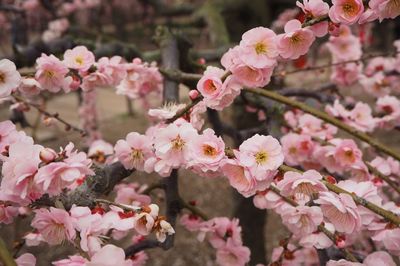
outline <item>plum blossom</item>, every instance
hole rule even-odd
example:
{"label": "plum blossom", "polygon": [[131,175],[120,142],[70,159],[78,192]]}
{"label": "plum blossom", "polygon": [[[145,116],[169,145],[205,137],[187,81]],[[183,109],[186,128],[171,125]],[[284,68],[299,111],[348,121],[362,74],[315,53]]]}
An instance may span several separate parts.
{"label": "plum blossom", "polygon": [[36,257],[30,253],[24,253],[16,259],[15,260],[17,266],[35,266],[36,264]]}
{"label": "plum blossom", "polygon": [[123,249],[113,245],[109,244],[103,247],[90,258],[90,261],[85,264],[85,266],[113,266],[117,265],[124,266],[132,266],[132,262],[128,259],[125,259],[125,253]]}
{"label": "plum blossom", "polygon": [[301,135],[293,133],[285,134],[281,139],[281,143],[284,155],[285,162],[289,165],[293,166],[301,163],[305,161],[311,160],[311,156],[314,150],[315,145],[311,138],[311,136],[307,135]]}
{"label": "plum blossom", "polygon": [[17,216],[19,212],[18,211],[18,207],[13,206],[4,204],[6,203],[0,203],[0,223],[9,224],[13,222],[13,218]]}
{"label": "plum blossom", "polygon": [[370,1],[369,2],[369,6],[378,16],[380,21],[381,21],[386,18],[390,18],[394,19],[396,17],[400,15],[400,6],[398,0],[372,0]]}
{"label": "plum blossom", "polygon": [[329,12],[329,16],[332,21],[336,23],[341,23],[349,25],[356,23],[364,11],[364,7],[363,2],[362,0],[332,0],[332,2],[333,6],[330,8]]}
{"label": "plum blossom", "polygon": [[88,260],[79,255],[74,255],[70,256],[66,259],[64,259],[52,262],[53,265],[56,266],[86,266],[86,264],[88,261]]}
{"label": "plum blossom", "polygon": [[42,89],[40,84],[33,78],[23,78],[20,85],[19,84],[18,90],[21,94],[27,97],[32,97],[39,94],[41,90]]}
{"label": "plum blossom", "polygon": [[239,161],[242,166],[248,167],[251,174],[259,181],[266,180],[272,181],[273,176],[278,168],[283,162],[284,158],[281,146],[277,140],[271,136],[266,136],[257,134],[243,142],[239,147],[239,152],[234,152]]}
{"label": "plum blossom", "polygon": [[141,194],[141,193],[145,187],[145,186],[140,187],[139,184],[135,183],[130,183],[128,184],[122,183],[115,186],[116,195],[115,200],[116,204],[117,203],[133,206],[142,206],[149,205],[151,201],[151,198],[147,195]]}
{"label": "plum blossom", "polygon": [[74,69],[81,71],[86,71],[94,64],[95,60],[94,54],[90,51],[84,46],[78,46],[74,48],[66,50],[64,54],[64,59],[63,63],[69,68]]}
{"label": "plum blossom", "polygon": [[4,98],[10,95],[13,89],[16,89],[19,85],[21,81],[21,76],[19,72],[17,70],[15,64],[11,61],[7,59],[3,59],[1,60],[0,61],[0,98]]}
{"label": "plum blossom", "polygon": [[217,137],[212,129],[205,129],[202,134],[197,137],[192,139],[189,144],[189,160],[187,163],[187,167],[199,174],[205,176],[213,176],[219,173],[215,173],[219,168],[222,160],[226,158],[225,153],[225,144],[221,137]]}
{"label": "plum blossom", "polygon": [[342,193],[338,195],[333,194],[330,192],[321,192],[318,199],[313,202],[320,204],[321,209],[325,217],[334,225],[336,230],[339,232],[350,234],[359,230],[361,226],[361,218],[358,212],[357,207],[354,201],[350,195]]}
{"label": "plum blossom", "polygon": [[256,27],[246,32],[242,35],[242,39],[239,46],[241,51],[240,56],[243,61],[248,65],[257,68],[271,67],[275,65],[278,52],[276,45],[276,34],[271,30],[267,28],[263,27]]}
{"label": "plum blossom", "polygon": [[67,67],[57,58],[53,55],[48,56],[43,53],[36,61],[37,64],[35,78],[39,83],[43,89],[54,93],[59,92],[62,88],[65,92],[69,92],[69,87],[72,81],[72,77],[66,76],[69,71]]}
{"label": "plum blossom", "polygon": [[289,171],[285,173],[283,179],[277,183],[277,187],[280,189],[283,196],[292,197],[301,204],[304,204],[311,200],[316,195],[321,192],[327,191],[327,189],[322,182],[323,178],[320,173],[314,170],[308,170],[302,174],[295,172]]}
{"label": "plum blossom", "polygon": [[50,206],[50,210],[42,208],[35,211],[35,216],[32,221],[31,224],[42,236],[45,241],[50,244],[53,245],[61,244],[64,241],[71,241],[75,239],[76,234],[73,223],[73,218],[64,210],[51,207]]}
{"label": "plum blossom", "polygon": [[[318,232],[314,232],[311,234],[306,235],[301,238],[299,242],[302,246],[307,247],[314,247],[318,249],[325,249],[331,247],[334,243],[330,240],[328,236],[327,236],[322,232],[316,231]],[[334,233],[335,231],[333,224],[326,222],[324,222],[324,226],[329,232]]]}
{"label": "plum blossom", "polygon": [[109,143],[101,139],[100,139],[93,141],[89,148],[88,154],[89,158],[91,158],[100,163],[104,163],[106,161],[106,157],[111,155],[114,153],[114,149],[112,145]]}
{"label": "plum blossom", "polygon": [[224,81],[221,80],[225,73],[224,70],[212,66],[208,66],[202,77],[197,84],[197,89],[205,99],[203,100],[207,106],[207,107],[218,110],[221,110],[232,103],[235,97],[240,93],[241,89],[241,85],[231,76],[226,77]]}
{"label": "plum blossom", "polygon": [[223,266],[230,266],[234,265],[243,266],[250,260],[250,249],[244,246],[236,246],[232,244],[231,243],[230,239],[228,239],[226,246],[217,249],[216,260],[217,264]]}
{"label": "plum blossom", "polygon": [[126,140],[118,140],[114,148],[116,156],[126,169],[136,169],[140,171],[144,171],[144,165],[147,160],[153,156],[152,143],[151,139],[145,135],[142,135],[136,132],[132,132],[127,135]]}
{"label": "plum blossom", "polygon": [[162,219],[158,222],[158,223],[155,228],[156,234],[156,239],[157,237],[158,241],[163,242],[166,240],[167,235],[171,235],[175,234],[175,231],[171,225],[166,221]]}
{"label": "plum blossom", "polygon": [[[324,16],[328,14],[329,10],[329,5],[325,2],[321,0],[303,0],[303,4],[297,0],[296,5],[301,8],[306,17],[306,20],[316,19]],[[309,27],[313,32],[316,37],[322,37],[327,34],[328,30],[328,23],[327,21],[323,21],[321,22],[316,24]]]}
{"label": "plum blossom", "polygon": [[382,72],[379,72],[374,75],[370,77],[365,77],[361,76],[360,83],[367,92],[376,97],[380,97],[385,96],[389,94],[391,90],[390,85]]}
{"label": "plum blossom", "polygon": [[290,231],[296,235],[305,236],[312,233],[317,230],[318,225],[322,223],[323,219],[323,215],[321,209],[316,206],[308,207],[310,206],[296,206],[298,207],[289,208],[285,209],[281,214],[283,223],[287,226]]}
{"label": "plum blossom", "polygon": [[370,254],[364,259],[363,264],[367,266],[373,266],[377,265],[388,266],[395,266],[396,264],[391,256],[387,252],[383,251],[377,251]]}
{"label": "plum blossom", "polygon": [[314,41],[315,37],[312,31],[306,28],[302,28],[301,22],[297,20],[290,20],[285,26],[285,34],[278,35],[276,40],[279,53],[283,58],[288,59],[298,59],[302,55],[306,54]]}

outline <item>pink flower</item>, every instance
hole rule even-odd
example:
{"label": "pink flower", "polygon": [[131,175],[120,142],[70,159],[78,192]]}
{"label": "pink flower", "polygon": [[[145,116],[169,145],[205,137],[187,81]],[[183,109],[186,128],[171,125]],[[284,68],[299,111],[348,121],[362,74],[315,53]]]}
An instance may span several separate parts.
{"label": "pink flower", "polygon": [[192,215],[187,214],[183,214],[180,219],[179,221],[187,230],[192,232],[197,231],[199,231],[201,227],[205,225],[204,224],[201,218],[198,216],[191,214]]}
{"label": "pink flower", "polygon": [[389,94],[391,90],[390,85],[387,81],[384,74],[381,72],[379,72],[374,75],[370,77],[365,77],[361,76],[360,83],[367,92],[376,97],[380,97],[385,96]]}
{"label": "pink flower", "polygon": [[85,263],[85,266],[114,266],[118,265],[119,266],[132,266],[132,262],[128,259],[127,261],[125,258],[125,253],[123,249],[113,245],[109,244],[103,247],[91,257],[90,262]]}
{"label": "pink flower", "polygon": [[13,89],[16,89],[19,85],[21,81],[21,76],[17,70],[15,64],[9,60],[7,59],[4,59],[0,60],[0,98],[4,98],[10,95]]}
{"label": "pink flower", "polygon": [[290,171],[285,173],[283,179],[277,183],[277,187],[281,190],[281,194],[288,197],[292,197],[301,204],[305,204],[313,198],[313,196],[321,192],[327,191],[327,189],[322,182],[323,176],[322,178],[321,174],[314,170],[308,170],[302,174],[295,172]]}
{"label": "pink flower", "polygon": [[251,174],[259,181],[266,180],[272,181],[272,179],[278,167],[282,165],[284,158],[281,146],[277,140],[271,136],[266,136],[257,134],[243,142],[239,147],[239,151],[235,154],[239,161],[242,166],[248,167]]}
{"label": "pink flower", "polygon": [[53,262],[51,263],[55,266],[86,266],[87,261],[88,260],[78,255],[71,255],[73,256],[69,256],[68,259],[64,259]]}
{"label": "pink flower", "polygon": [[335,23],[341,23],[349,25],[356,23],[364,11],[364,8],[362,0],[332,0],[332,3],[334,5],[330,8],[329,12],[329,16],[331,20]]}
{"label": "pink flower", "polygon": [[49,195],[56,195],[60,193],[64,189],[71,185],[76,181],[94,173],[90,168],[92,162],[91,161],[84,152],[73,151],[74,145],[70,142],[61,153],[65,157],[62,161],[58,162],[53,162],[44,166],[40,168],[34,179],[36,183],[42,187]]}
{"label": "pink flower", "polygon": [[270,81],[275,65],[269,66],[262,68],[258,68],[248,65],[242,60],[240,56],[241,50],[239,46],[235,46],[233,49],[229,49],[223,56],[221,59],[221,63],[227,70],[231,71],[234,77],[238,82],[244,86],[249,87],[263,87],[267,85]]}
{"label": "pink flower", "polygon": [[271,30],[267,28],[263,27],[256,27],[246,32],[242,35],[242,39],[240,43],[240,49],[241,51],[240,56],[243,62],[248,65],[257,68],[273,67],[276,63],[276,59],[278,55],[278,51],[276,45],[276,34]]}
{"label": "pink flower", "polygon": [[354,201],[350,195],[342,193],[338,195],[336,195],[331,192],[320,192],[318,200],[313,201],[319,204],[325,217],[334,225],[336,230],[339,232],[350,234],[359,230],[361,226],[361,218],[357,210],[357,207]]}
{"label": "pink flower", "polygon": [[354,164],[362,159],[362,154],[361,150],[359,150],[355,142],[351,139],[334,139],[329,141],[337,146],[336,147],[334,154],[335,159],[339,165],[343,167],[350,166]]}
{"label": "pink flower", "polygon": [[243,266],[247,264],[250,260],[250,249],[244,246],[236,246],[232,244],[230,240],[228,240],[226,246],[217,249],[216,260],[217,264],[223,266]]}
{"label": "pink flower", "polygon": [[329,260],[326,265],[327,266],[363,266],[363,264],[356,262],[351,262],[344,259],[340,259],[339,261]]}
{"label": "pink flower", "polygon": [[116,193],[115,202],[122,204],[130,205],[135,206],[142,206],[149,205],[151,201],[151,199],[148,195],[140,194],[140,192],[146,187],[139,187],[138,183],[134,183],[124,184],[122,183],[115,186]]}
{"label": "pink flower", "polygon": [[132,132],[127,135],[126,140],[118,140],[114,148],[119,161],[123,164],[126,169],[136,169],[140,171],[144,171],[144,165],[147,160],[153,156],[153,152],[152,147],[153,144],[150,138],[144,135],[140,135],[140,133]]}
{"label": "pink flower", "polygon": [[222,162],[221,169],[222,173],[227,177],[231,186],[233,187],[241,194],[245,197],[249,197],[253,195],[258,191],[262,191],[268,188],[270,182],[266,180],[259,181],[251,175],[248,168],[241,166],[239,161],[236,159],[227,159]]}
{"label": "pink flower", "polygon": [[9,224],[13,222],[13,218],[17,216],[18,214],[18,207],[10,206],[5,205],[7,204],[1,203],[0,204],[0,223]]}
{"label": "pink flower", "polygon": [[391,255],[386,252],[382,251],[377,251],[370,254],[364,259],[363,264],[367,266],[374,266],[378,265],[385,266],[396,266],[396,264],[391,256]]}
{"label": "pink flower", "polygon": [[235,97],[241,92],[241,86],[232,76],[228,76],[223,82],[221,79],[225,72],[217,67],[209,66],[204,73],[203,77],[198,81],[197,86],[197,90],[201,93],[204,98],[205,104],[212,109],[221,110],[232,103]]}
{"label": "pink flower", "polygon": [[337,130],[337,128],[329,124],[323,123],[325,122],[309,114],[302,114],[298,119],[298,124],[297,128],[301,130],[301,134],[309,135],[311,136],[315,136],[324,139],[328,139],[332,138],[332,136],[336,134]]}
{"label": "pink flower", "polygon": [[2,169],[3,177],[1,183],[1,192],[8,196],[9,200],[21,203],[27,200],[34,200],[40,197],[44,192],[34,183],[34,175],[36,174],[40,161],[39,154],[43,147],[39,145],[26,145],[26,143],[18,142],[9,146],[9,157],[5,159]]}
{"label": "pink flower", "polygon": [[209,225],[210,234],[209,239],[210,244],[215,248],[218,249],[226,245],[226,240],[230,240],[232,245],[238,246],[242,246],[241,231],[242,230],[239,224],[239,220],[235,218],[231,220],[225,217],[217,217],[208,221]]}
{"label": "pink flower", "polygon": [[36,70],[35,78],[40,84],[42,88],[51,92],[56,93],[62,89],[66,92],[70,91],[69,90],[69,86],[72,81],[72,77],[66,77],[69,71],[67,67],[57,58],[53,55],[48,56],[42,53],[41,57],[36,60],[37,65]]}
{"label": "pink flower", "polygon": [[285,26],[285,34],[278,35],[276,40],[280,56],[286,59],[298,59],[302,55],[306,54],[314,41],[315,37],[312,31],[306,28],[302,28],[301,22],[297,20],[290,20]]}
{"label": "pink flower", "polygon": [[175,231],[171,225],[171,224],[166,221],[161,219],[159,222],[159,223],[155,230],[156,232],[156,237],[158,241],[162,243],[163,242],[166,240],[167,235],[171,235],[175,234]]}
{"label": "pink flower", "polygon": [[64,59],[63,63],[69,68],[74,69],[81,71],[86,71],[94,64],[95,60],[94,54],[90,51],[84,46],[78,46],[72,49],[70,49],[66,50],[64,54]]}
{"label": "pink flower", "polygon": [[221,161],[225,158],[225,144],[221,137],[217,137],[212,129],[205,129],[201,135],[192,139],[189,144],[189,160],[187,166],[193,170],[197,173],[203,175],[212,174],[218,170],[220,166]]}
{"label": "pink flower", "polygon": [[[314,19],[322,17],[328,14],[329,10],[329,5],[323,1],[321,0],[303,0],[303,4],[298,1],[296,3],[297,6],[301,8],[304,13],[306,17],[306,19]],[[321,37],[327,34],[328,32],[328,23],[327,21],[323,21],[321,22],[316,24],[309,27],[313,32],[316,37]]]}
{"label": "pink flower", "polygon": [[99,163],[105,163],[106,161],[106,157],[114,154],[114,150],[113,146],[109,143],[101,139],[99,139],[92,142],[89,148],[88,155],[89,157],[93,159]]}
{"label": "pink flower", "polygon": [[29,233],[24,236],[25,244],[28,246],[37,246],[42,242],[44,242],[44,240],[41,234],[37,232],[33,232],[35,233]]}
{"label": "pink flower", "polygon": [[298,165],[302,162],[306,161],[311,159],[311,156],[313,152],[315,145],[310,136],[306,135],[302,135],[291,133],[285,135],[281,138],[281,142],[285,160],[286,163],[293,166]]}
{"label": "pink flower", "polygon": [[55,245],[60,244],[64,241],[71,241],[75,239],[76,233],[73,224],[73,220],[69,214],[64,210],[59,209],[50,207],[50,211],[43,208],[35,210],[35,215],[36,214],[31,223],[32,227],[38,230],[38,232],[42,235],[43,239],[51,245]]}
{"label": "pink flower", "polygon": [[178,112],[182,110],[186,107],[186,104],[178,104],[172,103],[168,103],[157,109],[151,109],[148,111],[148,115],[152,118],[155,118],[159,120],[164,121],[173,118],[177,113]]}
{"label": "pink flower", "polygon": [[[348,60],[358,60],[362,55],[362,47],[360,39],[352,34],[350,27],[345,25],[341,25],[339,31],[339,36],[335,37],[331,36],[327,45],[328,48],[331,53],[333,58],[333,62],[335,63]],[[346,64],[338,65],[343,69],[353,69],[359,64]],[[347,67],[347,65],[351,65],[351,67]]]}
{"label": "pink flower", "polygon": [[290,231],[296,235],[305,236],[312,233],[317,230],[318,225],[322,223],[323,219],[323,215],[320,208],[315,206],[310,207],[308,206],[298,206],[294,208],[288,208],[284,210],[281,214],[283,223],[287,226]]}
{"label": "pink flower", "polygon": [[17,264],[17,266],[35,266],[36,264],[36,257],[30,253],[24,253],[15,260],[15,261]]}
{"label": "pink flower", "polygon": [[18,86],[18,91],[23,95],[27,97],[31,97],[39,94],[41,90],[41,85],[33,78],[23,78],[21,83],[19,87]]}
{"label": "pink flower", "polygon": [[[318,249],[325,249],[331,247],[334,243],[323,233],[318,231],[304,236],[300,239],[299,244],[300,244],[305,247],[314,247]],[[324,222],[324,223],[325,228],[330,232],[334,234],[335,230],[334,226],[330,223]]]}
{"label": "pink flower", "polygon": [[381,21],[386,18],[390,18],[394,19],[396,17],[400,15],[400,6],[397,0],[372,0],[370,1],[369,2],[369,7],[379,16],[379,20]]}
{"label": "pink flower", "polygon": [[175,123],[169,124],[167,127],[160,129],[157,135],[155,135],[154,143],[155,153],[158,159],[154,166],[154,170],[157,172],[165,167],[170,168],[169,173],[170,173],[172,169],[178,168],[183,165],[189,160],[189,156],[190,150],[188,145],[191,140],[198,137],[198,133],[197,132],[190,123],[185,122],[180,125],[176,125]]}
{"label": "pink flower", "polygon": [[148,206],[150,210],[150,212],[146,212],[144,211],[134,216],[134,227],[137,232],[141,235],[149,235],[152,231],[156,221],[158,214],[159,208],[156,204],[152,204]]}

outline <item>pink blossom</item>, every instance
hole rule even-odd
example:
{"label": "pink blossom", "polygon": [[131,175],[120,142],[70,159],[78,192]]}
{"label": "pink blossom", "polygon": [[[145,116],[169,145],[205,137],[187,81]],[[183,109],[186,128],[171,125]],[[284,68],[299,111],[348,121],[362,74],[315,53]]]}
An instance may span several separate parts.
{"label": "pink blossom", "polygon": [[378,15],[380,22],[384,19],[386,18],[390,18],[394,19],[396,17],[400,15],[400,5],[399,5],[397,0],[373,0],[369,1],[369,7]]}
{"label": "pink blossom", "polygon": [[362,0],[332,0],[332,3],[334,5],[330,8],[329,12],[329,16],[332,21],[336,23],[341,23],[350,25],[356,23],[364,11],[364,8]]}
{"label": "pink blossom", "polygon": [[[339,62],[349,60],[358,60],[362,55],[362,51],[361,42],[359,38],[351,33],[351,28],[345,25],[341,25],[339,31],[339,36],[335,37],[331,36],[328,43],[326,44],[333,57],[333,62]],[[348,64],[343,64],[341,68],[347,69],[346,66]]]}
{"label": "pink blossom", "polygon": [[315,37],[312,31],[306,28],[302,28],[301,22],[297,20],[290,20],[285,26],[285,34],[278,35],[276,40],[280,56],[286,59],[296,59],[303,55],[307,53],[310,47],[314,41]]}
{"label": "pink blossom", "polygon": [[211,233],[209,237],[209,242],[214,248],[218,249],[226,245],[227,238],[233,245],[238,246],[242,246],[241,231],[242,230],[239,224],[239,219],[233,219],[231,220],[225,217],[216,217],[209,221],[210,225],[209,229]]}
{"label": "pink blossom", "polygon": [[348,86],[352,85],[359,80],[359,77],[361,73],[362,68],[362,64],[358,63],[347,63],[349,64],[345,64],[337,65],[333,67],[333,71],[331,75],[331,81],[339,86]]}
{"label": "pink blossom", "polygon": [[0,61],[0,98],[4,98],[10,95],[12,91],[18,87],[21,81],[21,76],[17,70],[15,64],[11,61],[7,59],[3,59],[1,60]]}
{"label": "pink blossom", "polygon": [[262,68],[258,68],[248,65],[242,60],[240,56],[241,50],[239,46],[237,46],[232,49],[230,49],[225,53],[221,59],[221,63],[227,70],[231,71],[234,77],[238,82],[244,86],[249,87],[263,87],[267,85],[270,81],[275,65],[269,66]]}
{"label": "pink blossom", "polygon": [[322,223],[323,219],[323,215],[320,208],[315,206],[310,207],[306,206],[299,206],[291,208],[286,208],[281,214],[283,223],[287,226],[290,231],[296,235],[305,236],[312,233],[317,230],[318,225]]}
{"label": "pink blossom", "polygon": [[42,88],[51,92],[56,93],[62,89],[66,92],[70,91],[69,90],[69,86],[72,81],[72,77],[66,77],[69,71],[67,67],[58,59],[53,55],[48,56],[43,53],[36,61],[37,64],[35,78],[40,84]]}
{"label": "pink blossom", "polygon": [[302,135],[291,133],[285,135],[281,138],[281,142],[285,160],[287,164],[292,166],[299,165],[300,163],[311,159],[311,156],[313,152],[315,144],[314,143],[309,135]]}
{"label": "pink blossom", "polygon": [[364,259],[363,264],[367,266],[374,266],[378,265],[387,266],[396,266],[396,264],[391,256],[391,255],[384,251],[377,251],[370,254]]}
{"label": "pink blossom", "polygon": [[275,65],[278,52],[276,45],[276,34],[271,30],[267,28],[263,27],[256,27],[246,32],[242,35],[242,39],[240,43],[240,49],[241,51],[240,56],[244,63],[250,66],[257,68],[271,67]]}
{"label": "pink blossom", "polygon": [[281,190],[281,194],[285,196],[292,197],[301,204],[305,204],[313,198],[315,194],[326,191],[328,190],[322,182],[323,176],[322,178],[321,174],[314,170],[308,170],[302,174],[295,172],[290,171],[285,173],[283,179],[277,183],[277,187]]}
{"label": "pink blossom", "polygon": [[39,145],[27,145],[22,142],[16,142],[18,143],[11,144],[9,148],[9,157],[5,159],[2,169],[3,177],[1,183],[1,192],[8,196],[9,200],[21,203],[27,200],[34,200],[40,197],[44,192],[34,183],[34,175],[36,174],[40,161],[39,154],[43,147]]}
{"label": "pink blossom", "polygon": [[32,232],[27,234],[23,237],[27,246],[38,246],[40,243],[45,241],[40,233],[36,232]]}
{"label": "pink blossom", "polygon": [[140,213],[134,217],[134,227],[137,232],[141,235],[149,235],[152,231],[156,221],[158,214],[159,209],[157,205],[153,204],[152,204],[148,206],[150,210],[147,212],[144,211]]}
{"label": "pink blossom", "polygon": [[368,63],[364,70],[364,74],[365,73],[367,77],[370,77],[377,73],[394,71],[393,70],[394,68],[393,63],[394,65],[394,59],[392,58],[378,57],[373,57]]}
{"label": "pink blossom", "polygon": [[361,263],[355,262],[351,262],[344,259],[341,259],[337,261],[331,260],[329,260],[326,265],[327,266],[363,266],[363,264]]}
{"label": "pink blossom", "polygon": [[165,167],[170,168],[169,172],[170,174],[171,170],[179,167],[183,165],[189,160],[190,152],[189,145],[188,145],[190,141],[198,136],[197,132],[190,123],[185,122],[180,125],[176,125],[175,123],[170,124],[166,127],[160,130],[155,137],[154,142],[155,153],[158,159],[154,166],[154,170],[157,172]]}
{"label": "pink blossom", "polygon": [[[322,17],[328,14],[329,10],[329,5],[323,1],[321,0],[303,0],[303,4],[298,1],[296,3],[297,6],[301,8],[304,13],[306,17],[306,19],[314,19]],[[321,37],[327,34],[328,30],[328,22],[324,21],[321,22],[311,26],[310,29],[315,33],[313,34],[317,37]]]}
{"label": "pink blossom", "polygon": [[94,54],[90,51],[84,46],[78,46],[72,49],[70,49],[66,50],[64,54],[64,59],[63,63],[69,68],[74,69],[81,71],[86,71],[94,64],[95,60]]}
{"label": "pink blossom", "polygon": [[298,125],[297,127],[301,130],[301,134],[309,135],[311,136],[315,136],[324,139],[328,139],[332,138],[332,136],[336,134],[337,130],[337,128],[329,124],[327,124],[323,121],[309,114],[302,114],[298,119]]}
{"label": "pink blossom", "polygon": [[126,260],[125,257],[125,253],[123,249],[113,245],[109,244],[103,247],[91,257],[90,262],[85,263],[85,266],[113,266],[117,265],[122,266],[132,266],[132,264],[130,260]]}
{"label": "pink blossom", "polygon": [[87,261],[88,260],[78,255],[71,255],[73,256],[69,256],[68,259],[64,259],[53,262],[51,263],[55,266],[86,266]]}
{"label": "pink blossom", "polygon": [[64,210],[54,208],[50,206],[50,211],[46,209],[42,208],[35,211],[35,216],[32,221],[31,224],[42,236],[45,241],[52,245],[56,245],[61,243],[64,241],[71,241],[75,239],[76,233],[73,224],[73,220],[69,214]]}
{"label": "pink blossom", "polygon": [[[327,236],[322,232],[317,231],[311,234],[306,235],[301,238],[299,242],[302,246],[307,247],[314,247],[318,249],[325,249],[331,247],[334,243],[330,240],[328,236]],[[330,232],[334,234],[335,230],[334,226],[330,223],[324,222],[324,223],[325,228]]]}
{"label": "pink blossom", "polygon": [[178,112],[182,110],[186,107],[186,104],[181,104],[169,103],[164,104],[161,108],[155,109],[151,109],[148,111],[148,115],[152,118],[155,118],[159,120],[164,121],[173,118],[177,113]]}
{"label": "pink blossom", "polygon": [[189,231],[193,232],[195,231],[199,231],[202,226],[204,226],[204,224],[201,218],[198,216],[191,214],[183,214],[180,218],[179,222]]}
{"label": "pink blossom", "polygon": [[252,176],[250,172],[249,173],[249,168],[241,166],[239,161],[236,159],[227,159],[222,162],[221,169],[222,173],[227,177],[231,186],[233,187],[241,194],[245,197],[249,197],[253,195],[258,191],[262,191],[268,188],[270,182],[266,180],[258,180]]}
{"label": "pink blossom", "polygon": [[259,181],[266,180],[272,181],[272,179],[278,167],[282,165],[284,158],[281,146],[277,140],[271,136],[266,136],[257,134],[243,142],[239,147],[239,151],[235,154],[239,161],[242,166],[248,167],[251,174]]}
{"label": "pink blossom", "polygon": [[357,207],[354,201],[350,195],[342,193],[338,195],[336,195],[331,192],[321,192],[318,199],[313,202],[320,204],[321,209],[325,217],[334,225],[336,230],[339,232],[350,234],[359,230],[361,226],[361,218],[357,210]]}
{"label": "pink blossom", "polygon": [[189,144],[189,160],[187,166],[193,170],[198,174],[205,175],[216,172],[219,168],[221,162],[225,157],[225,144],[221,137],[217,137],[212,129],[208,129],[204,130],[202,134],[197,137],[192,139]]}
{"label": "pink blossom", "polygon": [[339,165],[343,167],[350,166],[358,161],[362,160],[362,154],[361,150],[359,150],[355,142],[351,139],[333,139],[329,141],[337,146],[336,147],[333,157],[334,156],[336,161]]}
{"label": "pink blossom", "polygon": [[13,222],[13,218],[17,216],[18,214],[18,207],[12,206],[7,206],[6,204],[2,203],[0,203],[0,223],[9,224]]}
{"label": "pink blossom", "polygon": [[221,110],[232,103],[235,97],[241,92],[241,86],[232,76],[228,76],[223,82],[221,79],[224,74],[224,70],[209,65],[204,73],[203,77],[198,81],[197,86],[197,90],[201,93],[204,98],[205,104],[212,109]]}
{"label": "pink blossom", "polygon": [[34,179],[37,184],[41,186],[43,190],[44,190],[51,195],[55,195],[59,194],[62,190],[71,185],[76,181],[94,173],[90,168],[91,164],[91,160],[87,158],[87,155],[83,152],[73,151],[74,147],[73,143],[69,143],[61,153],[65,157],[62,161],[58,162],[53,162],[42,167],[38,171]]}
{"label": "pink blossom", "polygon": [[144,135],[140,135],[140,133],[132,132],[127,135],[126,140],[118,140],[114,148],[116,155],[121,163],[123,164],[126,169],[136,169],[140,171],[144,171],[144,165],[147,160],[153,156],[152,146],[153,144],[150,138]]}
{"label": "pink blossom", "polygon": [[148,195],[140,194],[143,189],[145,188],[144,186],[140,187],[137,183],[133,183],[125,184],[121,183],[114,187],[116,192],[115,202],[122,204],[130,205],[135,206],[142,206],[149,205],[151,201],[151,199]]}
{"label": "pink blossom", "polygon": [[18,91],[23,95],[27,97],[31,97],[39,94],[41,90],[41,85],[33,78],[23,78],[21,83],[19,87],[18,86]]}
{"label": "pink blossom", "polygon": [[350,113],[350,118],[353,122],[354,123],[350,123],[350,125],[362,131],[371,132],[376,126],[376,122],[377,122],[375,118],[373,118],[372,113],[371,107],[367,104],[359,102],[358,102]]}
{"label": "pink blossom", "polygon": [[109,143],[101,139],[99,139],[92,142],[89,148],[88,155],[89,157],[93,159],[99,163],[105,163],[106,161],[106,157],[114,154],[114,150],[113,146]]}
{"label": "pink blossom", "polygon": [[35,266],[36,264],[36,257],[30,253],[24,253],[16,259],[15,260],[17,266]]}
{"label": "pink blossom", "polygon": [[225,266],[243,266],[247,264],[250,260],[250,249],[244,246],[236,246],[232,244],[230,240],[228,240],[226,246],[217,249],[216,261],[218,265]]}
{"label": "pink blossom", "polygon": [[155,230],[156,232],[156,237],[159,242],[163,242],[165,241],[167,236],[175,234],[175,231],[171,225],[171,224],[166,221],[161,219],[159,222],[159,223]]}
{"label": "pink blossom", "polygon": [[372,95],[376,97],[380,97],[385,96],[389,94],[391,90],[390,85],[387,81],[383,73],[379,72],[374,75],[370,77],[365,77],[361,76],[360,83],[367,92]]}

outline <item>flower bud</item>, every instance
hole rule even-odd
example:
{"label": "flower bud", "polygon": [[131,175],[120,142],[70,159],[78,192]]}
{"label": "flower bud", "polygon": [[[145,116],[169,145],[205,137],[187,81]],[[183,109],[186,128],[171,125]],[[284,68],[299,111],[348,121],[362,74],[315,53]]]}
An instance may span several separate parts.
{"label": "flower bud", "polygon": [[199,92],[196,90],[193,90],[189,91],[189,96],[191,100],[195,100],[199,95]]}
{"label": "flower bud", "polygon": [[40,159],[45,163],[49,163],[55,160],[57,156],[56,152],[53,150],[49,148],[44,148],[44,149],[40,151]]}

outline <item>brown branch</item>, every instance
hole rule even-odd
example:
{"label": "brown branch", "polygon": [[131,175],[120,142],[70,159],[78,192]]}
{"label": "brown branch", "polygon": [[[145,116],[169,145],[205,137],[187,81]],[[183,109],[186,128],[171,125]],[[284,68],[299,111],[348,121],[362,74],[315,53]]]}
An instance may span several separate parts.
{"label": "brown branch", "polygon": [[7,246],[2,238],[0,236],[0,260],[3,264],[4,262],[4,266],[17,266],[17,265],[7,247]]}

